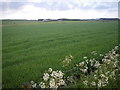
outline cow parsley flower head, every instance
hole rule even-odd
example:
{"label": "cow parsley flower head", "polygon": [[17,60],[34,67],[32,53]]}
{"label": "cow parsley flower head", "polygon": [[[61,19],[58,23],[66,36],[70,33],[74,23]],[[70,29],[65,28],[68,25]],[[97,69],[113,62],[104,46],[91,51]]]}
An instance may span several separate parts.
{"label": "cow parsley flower head", "polygon": [[106,76],[104,74],[100,74],[100,77],[103,78]]}
{"label": "cow parsley flower head", "polygon": [[92,86],[96,86],[96,84],[93,80],[91,83]]}
{"label": "cow parsley flower head", "polygon": [[52,68],[50,68],[49,67],[48,72],[52,72]]}
{"label": "cow parsley flower head", "polygon": [[73,56],[71,55],[68,56],[67,55],[63,61],[63,67],[64,67],[68,66],[71,62],[73,58]]}
{"label": "cow parsley flower head", "polygon": [[87,71],[87,69],[81,69],[79,70],[85,74]]}
{"label": "cow parsley flower head", "polygon": [[83,56],[83,59],[87,59],[86,55],[84,58]]}
{"label": "cow parsley flower head", "polygon": [[105,56],[102,54],[100,54],[100,56]]}
{"label": "cow parsley flower head", "polygon": [[86,80],[84,81],[83,82],[84,85],[88,85],[88,81]]}
{"label": "cow parsley flower head", "polygon": [[100,65],[100,64],[97,60],[94,65],[97,69]]}
{"label": "cow parsley flower head", "polygon": [[97,55],[96,51],[92,51],[91,54],[93,55]]}
{"label": "cow parsley flower head", "polygon": [[85,62],[84,61],[78,64],[80,65],[78,66],[83,67],[85,63]]}
{"label": "cow parsley flower head", "polygon": [[59,78],[63,78],[63,74],[64,75],[61,71],[57,72],[59,73]]}
{"label": "cow parsley flower head", "polygon": [[39,86],[42,88],[45,88],[45,83],[44,82],[40,82]]}
{"label": "cow parsley flower head", "polygon": [[102,81],[100,80],[98,80],[98,87],[101,87],[102,85]]}
{"label": "cow parsley flower head", "polygon": [[29,83],[33,84],[36,82],[32,81]]}
{"label": "cow parsley flower head", "polygon": [[115,46],[115,50],[118,50],[119,48],[119,46]]}
{"label": "cow parsley flower head", "polygon": [[44,73],[43,79],[45,80],[43,81],[47,81],[49,78],[49,74],[48,73]]}
{"label": "cow parsley flower head", "polygon": [[111,62],[111,60],[109,59],[102,59],[103,62],[107,64],[110,64]]}
{"label": "cow parsley flower head", "polygon": [[37,88],[37,84],[35,83],[33,84],[32,85],[33,88]]}
{"label": "cow parsley flower head", "polygon": [[96,73],[94,76],[94,79],[97,79]]}
{"label": "cow parsley flower head", "polygon": [[62,79],[59,80],[60,85],[65,85],[65,81]]}
{"label": "cow parsley flower head", "polygon": [[50,82],[49,86],[50,84],[50,88],[55,88],[56,87],[55,84],[55,79],[51,79]]}

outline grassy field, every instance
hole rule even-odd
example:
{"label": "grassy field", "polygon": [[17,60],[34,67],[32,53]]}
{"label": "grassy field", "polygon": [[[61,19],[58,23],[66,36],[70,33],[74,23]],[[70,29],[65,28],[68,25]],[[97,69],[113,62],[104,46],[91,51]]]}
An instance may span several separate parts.
{"label": "grassy field", "polygon": [[61,62],[65,56],[70,54],[74,56],[74,61],[72,61],[77,63],[77,62],[81,61],[84,56],[92,57],[88,54],[90,54],[90,52],[94,50],[98,52],[104,54],[110,50],[116,45],[118,44],[118,25],[117,21],[101,22],[103,21],[91,21],[71,22],[24,22],[18,21],[14,23],[15,22],[11,22],[5,21],[7,22],[3,22],[3,32],[2,30],[3,36],[3,59],[2,64],[3,82],[3,86],[4,88],[8,88],[21,87],[21,84],[28,81],[33,80],[37,82],[39,82],[45,70],[51,67],[56,70],[61,68]]}

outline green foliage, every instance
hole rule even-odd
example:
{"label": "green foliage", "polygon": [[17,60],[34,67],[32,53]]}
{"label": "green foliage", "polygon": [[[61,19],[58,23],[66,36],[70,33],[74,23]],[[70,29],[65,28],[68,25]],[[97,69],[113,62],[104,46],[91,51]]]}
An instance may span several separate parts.
{"label": "green foliage", "polygon": [[[119,58],[120,56],[119,51],[119,47],[117,46],[113,49],[111,50],[113,51],[108,51],[110,52],[105,55],[104,56],[101,61],[102,61],[101,65],[99,62],[98,64],[98,61],[94,60],[93,59],[91,63],[90,61],[90,66],[91,64],[92,63],[93,63],[93,61],[97,62],[96,64],[92,64],[93,66],[97,67],[96,66],[98,67],[93,71],[89,73],[86,74],[81,72],[80,70],[85,67],[87,67],[89,63],[86,63],[86,60],[77,65],[76,67],[80,68],[78,73],[80,73],[78,74],[83,77],[78,78],[78,80],[76,80],[76,83],[79,83],[76,85],[77,84],[71,85],[71,87],[82,88],[119,88],[120,82],[119,84],[120,76],[120,63]],[[87,71],[89,71],[89,67],[88,66]],[[76,77],[75,74],[74,77]],[[75,73],[74,71],[73,73]],[[82,67],[79,67],[80,66]]]}

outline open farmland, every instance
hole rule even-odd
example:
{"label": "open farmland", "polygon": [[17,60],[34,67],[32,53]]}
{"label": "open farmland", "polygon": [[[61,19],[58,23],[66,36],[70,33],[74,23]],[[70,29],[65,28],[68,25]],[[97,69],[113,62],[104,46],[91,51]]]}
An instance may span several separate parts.
{"label": "open farmland", "polygon": [[33,80],[37,82],[39,82],[41,79],[45,70],[46,70],[50,67],[56,69],[60,69],[61,67],[61,62],[65,56],[69,55],[70,54],[74,56],[74,61],[72,62],[76,63],[81,60],[83,60],[82,58],[85,56],[90,57],[89,53],[95,50],[96,52],[104,54],[110,50],[116,45],[118,44],[118,22],[116,21],[103,22],[101,21],[88,21],[68,22],[31,22],[24,22],[18,21],[15,23],[8,21],[7,22],[3,22],[3,58],[2,64],[3,82],[3,87],[7,88],[20,87],[22,83],[28,81]]}

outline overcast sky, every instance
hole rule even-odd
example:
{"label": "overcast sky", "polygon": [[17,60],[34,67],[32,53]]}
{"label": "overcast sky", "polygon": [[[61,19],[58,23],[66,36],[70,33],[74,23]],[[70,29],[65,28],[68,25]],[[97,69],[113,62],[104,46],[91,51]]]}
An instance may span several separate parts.
{"label": "overcast sky", "polygon": [[96,18],[117,18],[118,16],[118,1],[120,0],[2,0],[2,4],[0,8],[0,19],[49,19],[47,18],[51,19],[66,18],[75,19],[79,19]]}

